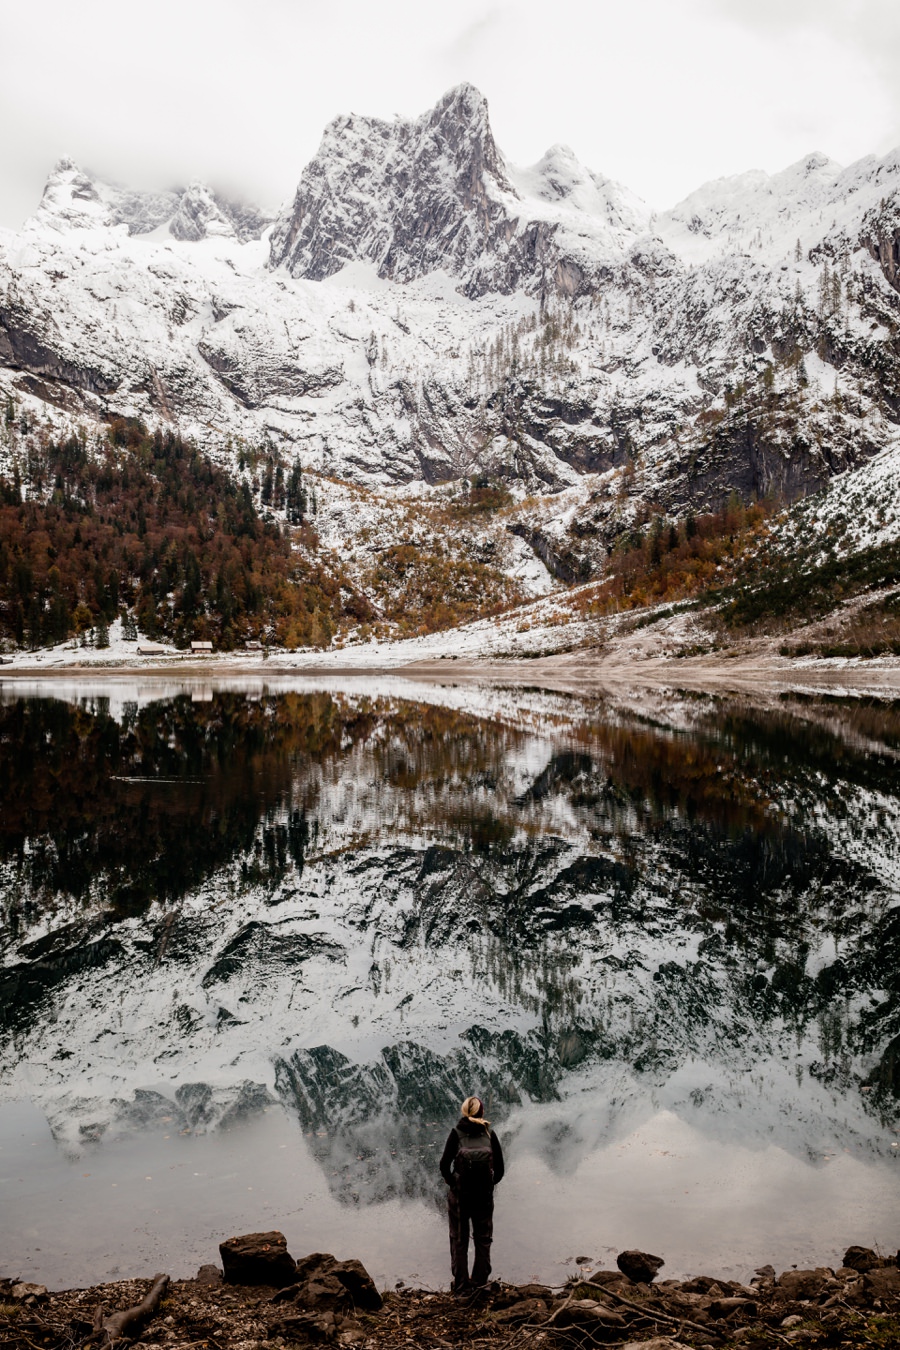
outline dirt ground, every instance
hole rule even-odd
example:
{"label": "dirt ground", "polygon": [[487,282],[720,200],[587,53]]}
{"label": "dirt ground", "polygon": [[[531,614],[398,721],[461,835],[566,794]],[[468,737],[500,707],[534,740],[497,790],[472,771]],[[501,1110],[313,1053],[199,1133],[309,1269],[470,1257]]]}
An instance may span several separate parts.
{"label": "dirt ground", "polygon": [[[766,1350],[775,1346],[900,1348],[900,1273],[896,1257],[885,1258],[870,1252],[853,1268],[775,1271],[765,1266],[748,1287],[712,1276],[640,1283],[616,1271],[587,1270],[564,1287],[494,1285],[460,1299],[444,1291],[399,1288],[383,1293],[381,1309],[362,1311],[348,1302],[311,1304],[307,1286],[280,1290],[223,1283],[218,1268],[204,1266],[196,1279],[172,1282],[158,1309],[127,1344],[163,1350],[246,1350],[332,1344],[374,1350],[445,1350],[474,1346],[513,1350],[640,1346],[647,1350],[673,1350],[677,1346]],[[98,1305],[108,1313],[140,1302],[151,1281],[135,1280],[55,1293],[5,1279],[0,1282],[0,1345],[18,1350],[74,1350],[81,1346],[109,1344],[107,1337],[92,1331]]]}

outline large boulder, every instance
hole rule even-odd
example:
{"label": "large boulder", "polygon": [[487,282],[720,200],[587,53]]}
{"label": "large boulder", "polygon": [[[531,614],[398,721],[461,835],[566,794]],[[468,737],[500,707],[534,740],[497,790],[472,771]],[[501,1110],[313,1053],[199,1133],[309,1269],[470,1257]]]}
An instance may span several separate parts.
{"label": "large boulder", "polygon": [[864,1273],[881,1265],[881,1261],[877,1254],[871,1249],[856,1245],[852,1245],[846,1251],[843,1258],[843,1266],[855,1270],[860,1273]]}
{"label": "large boulder", "polygon": [[659,1269],[665,1264],[664,1259],[642,1251],[633,1249],[619,1253],[616,1259],[619,1269],[634,1283],[652,1283]]}
{"label": "large boulder", "polygon": [[380,1309],[383,1301],[380,1293],[362,1263],[355,1258],[335,1263],[330,1272],[340,1280],[348,1290],[356,1307],[369,1311],[376,1311]]}
{"label": "large boulder", "polygon": [[260,1285],[281,1288],[296,1282],[296,1263],[288,1252],[285,1236],[277,1230],[232,1237],[219,1245],[222,1262],[224,1279],[228,1283],[244,1285]]}
{"label": "large boulder", "polygon": [[325,1273],[316,1273],[310,1277],[280,1290],[273,1298],[273,1302],[293,1304],[297,1307],[310,1311],[348,1312],[353,1307],[353,1300],[346,1286],[335,1276]]}
{"label": "large boulder", "polygon": [[888,1299],[900,1298],[900,1269],[892,1265],[879,1269],[873,1269],[866,1272],[863,1277],[864,1288],[873,1298]]}
{"label": "large boulder", "polygon": [[832,1279],[832,1272],[826,1268],[817,1268],[813,1270],[787,1270],[778,1278],[777,1285],[780,1297],[794,1301],[809,1300],[819,1296]]}
{"label": "large boulder", "polygon": [[362,1263],[355,1259],[337,1261],[333,1255],[325,1253],[313,1253],[296,1262],[294,1273],[294,1279],[291,1285],[282,1289],[275,1297],[276,1302],[290,1302],[307,1309],[329,1309],[333,1311],[344,1311],[354,1307],[375,1312],[382,1307],[382,1297]]}

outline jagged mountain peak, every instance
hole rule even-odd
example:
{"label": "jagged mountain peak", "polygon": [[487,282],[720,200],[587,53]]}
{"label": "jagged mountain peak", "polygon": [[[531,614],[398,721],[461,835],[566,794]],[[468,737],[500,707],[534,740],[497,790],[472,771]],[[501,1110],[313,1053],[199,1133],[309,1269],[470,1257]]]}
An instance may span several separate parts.
{"label": "jagged mountain peak", "polygon": [[650,228],[651,210],[643,201],[623,185],[586,167],[568,145],[557,143],[549,148],[536,164],[527,168],[509,167],[509,176],[520,196],[531,205],[536,199],[555,208],[578,213],[618,230],[637,235],[645,233]]}
{"label": "jagged mountain peak", "polygon": [[[127,192],[63,159],[55,166],[23,249],[15,236],[0,237],[0,391],[94,412],[100,396],[115,413],[171,421],[207,444],[222,435],[271,439],[313,466],[371,483],[448,479],[487,470],[537,488],[573,486],[581,474],[612,473],[641,454],[648,499],[673,511],[725,501],[731,493],[804,492],[875,453],[894,436],[900,403],[895,346],[900,285],[900,154],[866,158],[844,169],[816,152],[774,175],[757,171],[708,183],[671,211],[657,216],[622,186],[583,165],[569,146],[554,144],[533,167],[521,169],[505,160],[493,137],[487,102],[472,85],[460,85],[415,119],[342,116],[333,120],[266,246],[241,250],[232,244],[261,235],[266,218],[197,180],[167,193]],[[584,537],[619,528],[612,494]],[[747,410],[732,407],[733,388],[742,387]]]}
{"label": "jagged mountain peak", "polygon": [[373,262],[381,276],[404,282],[442,268],[454,274],[474,269],[485,251],[495,226],[505,217],[504,200],[516,198],[491,131],[486,99],[472,86],[464,83],[447,92],[433,108],[416,118],[386,120],[355,115],[336,118],[326,129],[318,151],[303,173],[292,204],[280,216],[272,235],[270,264],[274,267],[284,264],[293,276],[321,280],[353,261]]}
{"label": "jagged mountain peak", "polygon": [[405,283],[441,269],[458,280],[458,290],[471,297],[494,292],[558,290],[569,296],[591,289],[590,276],[624,260],[629,245],[649,228],[650,213],[643,203],[619,185],[583,167],[568,147],[556,145],[531,169],[518,170],[505,161],[493,137],[486,98],[469,83],[448,91],[431,110],[414,119],[337,118],[326,129],[318,153],[304,171],[293,202],[281,215],[271,237],[270,267],[285,266],[293,277],[322,280],[353,262],[373,263],[380,277]]}
{"label": "jagged mountain peak", "polygon": [[33,227],[58,231],[73,229],[107,228],[115,223],[110,208],[110,197],[113,190],[92,175],[86,172],[69,156],[63,155],[57,161],[48,177],[37,212],[26,224]]}
{"label": "jagged mountain peak", "polygon": [[193,180],[179,195],[178,206],[169,223],[169,232],[178,240],[195,241],[213,236],[234,238],[242,242],[259,238],[274,218],[253,204],[230,200],[200,180]]}
{"label": "jagged mountain peak", "polygon": [[271,221],[272,216],[249,204],[231,202],[201,180],[192,180],[188,187],[156,192],[123,188],[81,168],[69,155],[58,159],[48,178],[37,212],[25,225],[29,230],[61,232],[90,229],[108,230],[124,226],[129,235],[146,235],[168,224],[168,232],[178,240],[194,241],[213,236],[233,237],[242,241],[259,237]]}
{"label": "jagged mountain peak", "polygon": [[477,87],[467,81],[463,81],[446,92],[424,116],[435,123],[442,123],[449,120],[459,123],[466,123],[481,130],[483,134],[491,135],[488,101]]}

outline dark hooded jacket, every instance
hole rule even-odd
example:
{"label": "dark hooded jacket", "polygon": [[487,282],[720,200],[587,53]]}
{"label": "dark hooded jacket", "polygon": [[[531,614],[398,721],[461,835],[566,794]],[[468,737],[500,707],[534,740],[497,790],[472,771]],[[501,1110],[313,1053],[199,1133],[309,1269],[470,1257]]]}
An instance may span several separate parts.
{"label": "dark hooded jacket", "polygon": [[[483,1134],[485,1126],[477,1124],[466,1117],[461,1117],[456,1126],[449,1134],[440,1162],[440,1172],[446,1183],[452,1186],[455,1174],[453,1166],[459,1146],[459,1131],[465,1134]],[[505,1167],[501,1148],[498,1138],[489,1128],[487,1132],[491,1141],[493,1164],[493,1181],[495,1185],[503,1178]]]}

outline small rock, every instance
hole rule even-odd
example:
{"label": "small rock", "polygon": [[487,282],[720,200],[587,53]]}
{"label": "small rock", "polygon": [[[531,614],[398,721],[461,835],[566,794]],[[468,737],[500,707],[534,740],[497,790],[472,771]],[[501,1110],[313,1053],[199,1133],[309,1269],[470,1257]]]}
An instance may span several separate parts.
{"label": "small rock", "polygon": [[555,1320],[555,1325],[560,1328],[571,1327],[589,1328],[593,1326],[614,1327],[625,1327],[625,1321],[621,1314],[592,1299],[575,1300],[562,1308]]}
{"label": "small rock", "polygon": [[546,1300],[550,1299],[552,1295],[552,1290],[547,1286],[539,1284],[525,1284],[517,1287],[518,1295],[523,1298],[534,1298]]}
{"label": "small rock", "polygon": [[600,1286],[613,1286],[618,1285],[623,1287],[627,1287],[623,1276],[620,1271],[604,1270],[595,1270],[588,1278],[588,1282]]}
{"label": "small rock", "polygon": [[706,1295],[683,1290],[680,1288],[671,1290],[668,1295],[667,1303],[681,1310],[687,1310],[700,1307],[708,1307],[712,1300]]}
{"label": "small rock", "polygon": [[233,1237],[220,1244],[219,1249],[223,1264],[224,1280],[229,1283],[243,1285],[265,1285],[280,1288],[296,1282],[296,1264],[287,1251],[286,1239],[281,1232],[272,1231]]}
{"label": "small rock", "polygon": [[10,1296],[13,1300],[35,1302],[47,1298],[48,1290],[46,1286],[38,1284],[24,1282],[20,1282],[13,1285],[10,1290]]}
{"label": "small rock", "polygon": [[553,1292],[549,1287],[536,1284],[525,1285],[508,1287],[499,1291],[494,1298],[493,1307],[497,1310],[510,1308],[527,1300],[540,1300],[547,1303],[553,1298]]}
{"label": "small rock", "polygon": [[665,1264],[664,1259],[635,1249],[631,1249],[620,1253],[616,1258],[619,1269],[634,1283],[652,1283],[659,1269]]}
{"label": "small rock", "polygon": [[342,1345],[353,1345],[365,1339],[367,1334],[364,1328],[358,1323],[348,1318],[341,1319],[337,1337],[338,1343]]}
{"label": "small rock", "polygon": [[651,1340],[630,1341],[622,1346],[620,1350],[691,1350],[683,1343],[669,1337],[658,1337]]}
{"label": "small rock", "polygon": [[199,1268],[195,1278],[197,1283],[203,1286],[217,1286],[223,1282],[223,1274],[221,1269],[213,1264],[204,1264]]}
{"label": "small rock", "polygon": [[724,1297],[725,1291],[715,1278],[701,1275],[684,1282],[681,1290],[686,1293],[696,1293],[708,1295],[712,1297]]}
{"label": "small rock", "polygon": [[270,1333],[276,1332],[287,1337],[289,1341],[301,1343],[305,1342],[318,1343],[336,1341],[339,1328],[333,1312],[328,1311],[319,1313],[303,1313],[281,1317],[270,1329]]}
{"label": "small rock", "polygon": [[536,1298],[527,1298],[499,1311],[490,1314],[492,1322],[502,1325],[516,1325],[534,1320],[545,1320],[547,1316],[547,1305],[544,1300]]}
{"label": "small rock", "polygon": [[742,1297],[732,1296],[714,1300],[710,1306],[709,1311],[714,1318],[726,1318],[739,1311],[756,1311],[756,1305],[752,1300]]}

